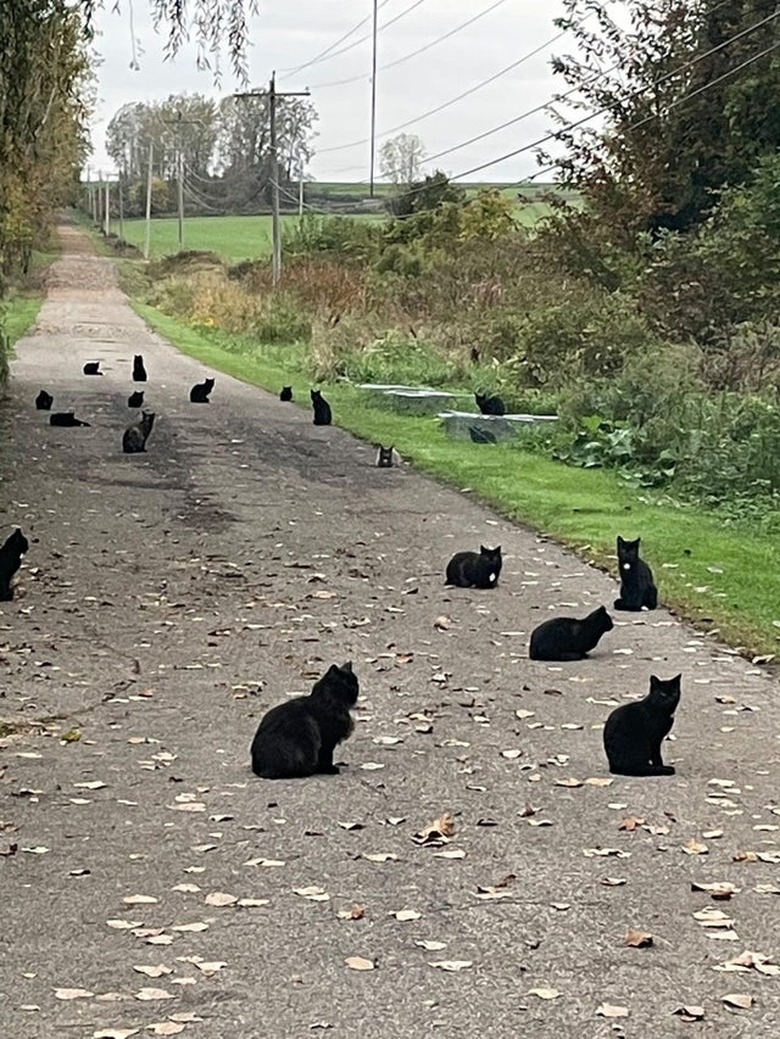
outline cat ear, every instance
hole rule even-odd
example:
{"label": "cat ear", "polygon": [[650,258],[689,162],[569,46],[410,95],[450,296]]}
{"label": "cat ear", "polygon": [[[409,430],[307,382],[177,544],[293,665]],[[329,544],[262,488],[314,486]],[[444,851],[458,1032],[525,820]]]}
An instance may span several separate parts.
{"label": "cat ear", "polygon": [[352,660],[346,662],[342,665],[341,670],[347,672],[352,673]]}

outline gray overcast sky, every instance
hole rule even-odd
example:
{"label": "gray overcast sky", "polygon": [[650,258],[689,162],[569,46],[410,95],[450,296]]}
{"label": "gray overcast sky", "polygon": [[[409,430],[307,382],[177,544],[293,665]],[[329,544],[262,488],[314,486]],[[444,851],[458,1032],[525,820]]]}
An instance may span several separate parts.
{"label": "gray overcast sky", "polygon": [[[384,30],[381,26],[413,6],[415,0],[380,0],[378,56],[378,147],[399,126],[458,96],[550,40],[558,31],[551,22],[562,11],[559,0],[419,0],[412,10]],[[261,14],[252,21],[249,60],[251,84],[263,87],[275,67],[278,90],[310,88],[320,118],[311,173],[318,180],[367,180],[369,144],[340,148],[369,137],[371,39],[355,42],[370,33],[372,0],[261,0]],[[217,97],[238,88],[225,59],[221,89],[215,89],[211,72],[196,69],[196,44],[187,44],[174,61],[164,61],[165,30],[155,33],[147,0],[132,0],[134,33],[126,0],[120,15],[105,9],[98,17],[96,47],[103,61],[98,73],[99,102],[92,124],[92,168],[108,171],[113,167],[105,152],[105,129],[112,116],[125,102],[161,100],[173,93],[194,92]],[[562,38],[496,80],[436,114],[412,123],[404,132],[419,134],[429,155],[445,150],[545,102],[565,86],[560,78],[551,76],[550,55],[571,52],[570,40]],[[552,128],[551,116],[542,112],[437,160],[433,165],[455,175],[533,141]],[[516,181],[538,169],[531,152],[495,165],[469,179]],[[345,52],[314,63],[293,76],[285,72],[310,61],[368,16],[367,22],[336,49],[357,43]],[[412,58],[384,71],[380,68],[430,43],[483,11],[489,12],[468,27]],[[131,69],[135,35],[140,71]],[[326,85],[359,76],[354,83]]]}

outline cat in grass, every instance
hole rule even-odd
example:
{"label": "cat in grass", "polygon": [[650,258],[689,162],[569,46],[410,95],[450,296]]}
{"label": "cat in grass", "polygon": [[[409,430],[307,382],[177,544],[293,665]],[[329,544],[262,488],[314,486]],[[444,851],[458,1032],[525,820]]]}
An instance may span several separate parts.
{"label": "cat in grass", "polygon": [[144,391],[134,391],[128,398],[127,405],[131,408],[137,408],[142,407],[144,399]]}
{"label": "cat in grass", "polygon": [[151,432],[155,418],[155,413],[143,411],[142,416],[138,423],[131,425],[124,431],[122,445],[124,453],[136,453],[145,452],[145,444]]}
{"label": "cat in grass", "polygon": [[144,364],[142,355],[134,355],[132,375],[133,381],[139,382],[143,382],[147,381],[147,373]]}
{"label": "cat in grass", "polygon": [[313,416],[313,425],[330,425],[332,420],[332,414],[330,405],[322,396],[320,390],[311,390],[310,393],[314,415]]}
{"label": "cat in grass", "polygon": [[505,404],[502,398],[496,395],[490,395],[475,393],[475,399],[478,407],[483,415],[490,415],[503,416],[506,412]]}
{"label": "cat in grass", "polygon": [[292,386],[284,386],[281,390],[279,396],[279,400],[283,402],[289,402],[293,400],[293,390]]}
{"label": "cat in grass", "polygon": [[54,397],[42,388],[35,400],[36,409],[50,411]]}
{"label": "cat in grass", "polygon": [[468,588],[490,589],[496,587],[502,566],[501,546],[491,549],[480,545],[480,552],[463,551],[455,554],[447,564],[445,584]]}
{"label": "cat in grass", "polygon": [[76,419],[74,412],[59,412],[50,414],[49,422],[51,426],[72,427],[80,426],[89,427],[91,423]]}
{"label": "cat in grass", "polygon": [[209,403],[209,396],[213,389],[215,384],[215,378],[206,378],[203,383],[195,384],[190,391],[190,402],[197,403]]}
{"label": "cat in grass", "polygon": [[540,624],[531,634],[529,654],[531,660],[572,661],[585,659],[590,651],[595,648],[603,634],[613,629],[613,622],[605,607],[601,606],[581,620],[569,617],[554,617]]}
{"label": "cat in grass", "polygon": [[10,601],[13,597],[13,590],[11,584],[12,579],[20,566],[22,558],[29,548],[29,543],[19,527],[6,540],[0,549],[0,601]]}
{"label": "cat in grass", "polygon": [[648,564],[639,557],[640,538],[629,541],[617,536],[617,552],[621,585],[620,596],[614,603],[615,610],[632,611],[639,611],[644,607],[651,611],[657,607],[658,595],[652,572]]}
{"label": "cat in grass", "polygon": [[673,775],[676,771],[673,766],[663,764],[660,746],[672,727],[681,692],[681,674],[671,679],[665,681],[651,675],[649,693],[644,699],[619,706],[611,712],[605,725],[603,739],[610,770],[614,774],[633,776]]}
{"label": "cat in grass", "polygon": [[339,768],[332,762],[335,747],[350,735],[355,725],[349,711],[356,704],[359,693],[359,684],[350,661],[341,666],[333,665],[315,684],[310,695],[297,697],[271,708],[261,720],[251,746],[252,770],[258,776],[269,779],[305,777],[315,774],[339,774]]}

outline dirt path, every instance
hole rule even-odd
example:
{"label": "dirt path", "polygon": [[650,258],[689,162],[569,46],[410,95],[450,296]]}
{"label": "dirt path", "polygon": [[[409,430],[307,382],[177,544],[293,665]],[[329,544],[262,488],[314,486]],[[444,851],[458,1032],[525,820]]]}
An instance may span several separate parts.
{"label": "dirt path", "polygon": [[[35,333],[20,343],[2,419],[2,528],[20,523],[32,541],[15,601],[0,605],[1,718],[30,727],[0,742],[1,1021],[13,1039],[183,1034],[204,1039],[260,1039],[318,1034],[384,1039],[440,1033],[458,1037],[774,1036],[780,1016],[780,976],[712,970],[748,948],[780,963],[780,700],[777,682],[664,613],[621,618],[589,663],[552,667],[527,661],[527,633],[556,606],[579,614],[614,598],[615,584],[548,543],[408,470],[375,470],[369,448],[334,428],[313,428],[309,414],[218,373],[211,406],[190,406],[186,391],[206,373],[147,330],[116,287],[112,263],[95,255],[81,231],[64,228],[64,249]],[[352,657],[363,691],[355,736],[342,748],[342,775],[281,784],[259,781],[248,770],[248,747],[261,712],[291,691],[307,691],[323,667]],[[683,702],[667,754],[679,774],[661,780],[607,779],[599,729],[613,701],[645,692],[650,673],[667,676],[683,671]],[[500,587],[492,593],[443,589],[442,567],[453,550],[502,543],[506,559]],[[158,419],[145,457],[120,454],[133,353],[143,353],[150,378],[144,392]],[[87,429],[51,429],[32,403],[41,386],[93,424]],[[416,847],[409,836],[448,808],[456,815],[457,834],[446,848]],[[718,880],[740,888],[730,902],[715,902],[690,884]],[[692,914],[711,906],[734,920],[731,929],[705,928]],[[754,996],[750,1011],[729,1011],[720,1001],[729,992]],[[684,1003],[704,1006],[703,1025],[672,1015]],[[653,933],[652,949],[624,945],[630,928]],[[106,376],[85,379],[82,364],[100,357]],[[627,1018],[598,1016],[603,1002],[628,1009]],[[344,966],[353,955],[377,963],[369,973]],[[490,900],[477,890],[516,876]],[[776,861],[732,861],[747,850]],[[85,991],[79,999],[56,998],[59,989]],[[365,907],[362,919],[343,919],[355,905]]]}

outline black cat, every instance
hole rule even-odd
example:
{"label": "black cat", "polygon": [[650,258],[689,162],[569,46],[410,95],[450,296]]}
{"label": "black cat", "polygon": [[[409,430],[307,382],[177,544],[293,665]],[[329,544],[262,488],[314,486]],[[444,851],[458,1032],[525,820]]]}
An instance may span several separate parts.
{"label": "black cat", "polygon": [[206,378],[203,383],[195,384],[190,391],[190,402],[197,403],[209,403],[209,396],[213,389],[215,384],[215,378]]}
{"label": "black cat", "polygon": [[675,773],[674,767],[662,764],[661,745],[673,725],[675,711],[679,702],[681,674],[671,679],[665,681],[651,675],[649,694],[642,700],[622,705],[613,710],[606,721],[603,735],[604,745],[611,773],[633,776],[670,775]]}
{"label": "black cat", "polygon": [[49,422],[51,426],[74,427],[78,426],[89,427],[90,423],[75,418],[74,412],[59,412],[50,414]]}
{"label": "black cat", "polygon": [[480,444],[496,444],[497,442],[495,435],[489,431],[480,429],[477,427],[469,426],[469,434],[472,442]]}
{"label": "black cat", "polygon": [[657,607],[658,596],[651,569],[639,556],[640,537],[631,542],[617,536],[617,551],[621,584],[621,595],[614,603],[615,610],[632,611],[640,611],[643,606],[652,611]]}
{"label": "black cat", "polygon": [[400,463],[400,457],[392,444],[389,448],[381,445],[377,445],[377,453],[375,461],[375,466],[379,468],[390,468]]}
{"label": "black cat", "polygon": [[143,411],[142,416],[138,423],[130,426],[124,431],[123,436],[122,445],[124,453],[136,453],[145,452],[145,444],[151,432],[154,423],[155,413]]}
{"label": "black cat", "polygon": [[134,391],[128,398],[127,405],[131,408],[138,408],[143,405],[144,397],[144,391]]}
{"label": "black cat", "polygon": [[46,391],[42,389],[37,396],[35,400],[36,409],[50,411],[54,397]]}
{"label": "black cat", "polygon": [[284,386],[280,392],[279,397],[280,401],[289,402],[293,400],[293,390],[291,386]]}
{"label": "black cat", "polygon": [[140,382],[147,382],[147,373],[144,364],[142,355],[134,355],[132,375],[133,381]]}
{"label": "black cat", "polygon": [[332,414],[330,405],[321,395],[321,391],[317,390],[311,390],[310,394],[314,412],[313,425],[330,425],[332,420]]}
{"label": "black cat", "polygon": [[0,601],[10,601],[13,597],[13,590],[11,586],[12,579],[19,568],[22,558],[29,548],[29,543],[19,527],[6,540],[0,549]]}
{"label": "black cat", "polygon": [[503,416],[506,412],[506,408],[502,398],[496,395],[489,395],[475,393],[475,400],[482,414],[489,415]]}
{"label": "black cat", "polygon": [[446,572],[446,585],[454,585],[460,587],[486,589],[496,587],[502,566],[501,547],[490,549],[480,545],[480,553],[468,551],[460,552],[454,555],[447,565]]}
{"label": "black cat", "polygon": [[104,375],[100,370],[99,372],[100,360],[95,362],[88,362],[84,364],[83,371],[83,375]]}
{"label": "black cat", "polygon": [[530,660],[573,661],[586,658],[589,652],[595,648],[603,634],[613,629],[614,625],[605,607],[601,606],[581,620],[568,617],[554,617],[540,624],[531,634],[529,654]]}
{"label": "black cat", "polygon": [[269,779],[303,777],[317,773],[338,774],[339,768],[333,764],[333,753],[336,746],[350,735],[354,724],[349,710],[357,702],[359,691],[358,679],[353,672],[351,661],[340,667],[334,664],[315,684],[310,695],[298,697],[271,708],[261,720],[251,746],[252,770],[260,777]]}

